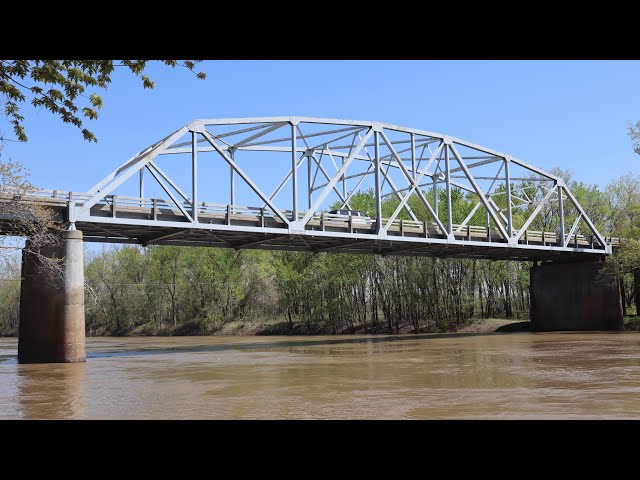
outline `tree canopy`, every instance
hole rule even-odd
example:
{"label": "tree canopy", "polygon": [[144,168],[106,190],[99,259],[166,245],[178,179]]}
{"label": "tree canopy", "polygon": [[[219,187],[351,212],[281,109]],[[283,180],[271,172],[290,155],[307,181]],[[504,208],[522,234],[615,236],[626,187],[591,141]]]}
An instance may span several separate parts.
{"label": "tree canopy", "polygon": [[58,60],[0,60],[0,89],[1,107],[7,117],[18,140],[25,143],[28,139],[25,129],[21,108],[24,103],[29,102],[35,107],[43,107],[59,117],[64,123],[69,123],[80,129],[85,140],[97,143],[97,138],[83,123],[86,119],[93,120],[98,119],[98,110],[104,105],[101,96],[94,92],[88,93],[87,89],[107,89],[112,80],[112,76],[116,68],[123,68],[141,79],[143,88],[154,89],[154,83],[145,72],[149,64],[154,62],[163,64],[172,68],[181,67],[195,74],[198,79],[206,79],[206,73],[193,71],[199,61],[193,60]]}
{"label": "tree canopy", "polygon": [[634,125],[629,125],[628,129],[628,133],[633,143],[633,147],[635,152],[640,155],[640,120]]}
{"label": "tree canopy", "polygon": [[[83,123],[86,119],[93,120],[98,119],[98,111],[103,105],[101,96],[93,90],[107,90],[117,67],[141,79],[143,88],[154,89],[154,83],[145,72],[150,63],[164,64],[172,68],[180,67],[186,69],[200,79],[205,79],[205,73],[193,71],[199,61],[191,60],[120,60],[0,60],[0,108],[6,116],[18,141],[26,142],[25,119],[21,113],[23,105],[28,102],[35,107],[44,108],[61,119],[65,123],[69,123],[80,129],[85,140],[96,143],[97,138]],[[25,247],[38,257],[52,277],[57,277],[59,270],[57,262],[42,254],[41,250],[57,245],[58,239],[56,232],[60,226],[54,223],[50,210],[44,207],[20,202],[20,197],[33,188],[28,179],[28,172],[20,163],[10,159],[0,159],[0,193],[12,200],[0,202],[0,215],[14,219],[11,226],[13,241],[18,237],[28,237],[30,241]],[[7,236],[0,239],[0,263],[10,260],[12,255],[7,251],[19,246],[7,246]],[[0,131],[0,156],[5,139]]]}

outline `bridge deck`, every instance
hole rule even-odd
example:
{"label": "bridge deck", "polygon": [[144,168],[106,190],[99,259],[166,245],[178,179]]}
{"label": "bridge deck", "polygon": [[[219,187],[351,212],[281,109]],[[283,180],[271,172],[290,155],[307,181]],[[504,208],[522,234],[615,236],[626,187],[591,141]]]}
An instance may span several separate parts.
{"label": "bridge deck", "polygon": [[[312,217],[303,230],[292,232],[282,220],[267,209],[262,208],[203,203],[198,204],[197,222],[192,221],[170,200],[110,196],[93,206],[90,211],[90,218],[78,219],[75,226],[84,233],[84,240],[90,242],[208,246],[289,250],[301,250],[424,256],[529,260],[593,258],[607,253],[593,236],[573,235],[564,249],[559,247],[559,238],[555,232],[525,231],[517,243],[508,244],[495,228],[454,224],[451,229],[456,243],[449,242],[446,234],[433,222],[417,222],[410,220],[395,220],[389,224],[385,235],[377,235],[375,220],[322,213]],[[16,201],[39,204],[52,208],[60,222],[67,220],[69,204],[78,209],[91,194],[83,193],[48,191],[43,190]],[[0,227],[3,233],[10,233],[10,219],[5,219]],[[185,202],[181,205],[187,213],[193,214],[190,203]],[[620,239],[608,237],[606,242],[616,246]],[[282,211],[290,219],[291,211]],[[5,196],[0,201],[11,200]],[[299,212],[300,219],[305,212]]]}

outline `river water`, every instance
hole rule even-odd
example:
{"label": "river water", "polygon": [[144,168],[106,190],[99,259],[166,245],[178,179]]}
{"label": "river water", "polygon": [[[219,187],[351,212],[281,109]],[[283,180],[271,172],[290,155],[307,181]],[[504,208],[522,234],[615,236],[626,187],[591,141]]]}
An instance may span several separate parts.
{"label": "river water", "polygon": [[388,336],[89,338],[87,364],[57,364],[21,365],[16,362],[17,339],[0,339],[0,419],[17,418],[181,419],[331,419],[590,418],[640,418],[640,333],[533,333]]}

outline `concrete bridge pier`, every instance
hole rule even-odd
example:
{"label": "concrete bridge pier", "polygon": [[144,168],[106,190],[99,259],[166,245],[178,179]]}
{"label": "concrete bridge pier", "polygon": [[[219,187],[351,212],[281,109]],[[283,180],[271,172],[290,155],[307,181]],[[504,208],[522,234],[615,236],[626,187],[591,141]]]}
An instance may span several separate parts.
{"label": "concrete bridge pier", "polygon": [[68,230],[61,233],[61,240],[58,246],[43,249],[41,253],[48,257],[62,259],[62,278],[58,280],[47,280],[42,272],[42,264],[37,257],[24,248],[22,259],[22,277],[21,284],[18,359],[19,363],[56,363],[85,362],[84,270],[83,247],[83,233],[78,230]]}
{"label": "concrete bridge pier", "polygon": [[576,262],[574,263],[544,263],[540,266],[533,265],[530,271],[530,296],[532,329],[538,331],[623,330],[622,300],[619,283],[611,284],[600,279],[598,274],[601,262]]}

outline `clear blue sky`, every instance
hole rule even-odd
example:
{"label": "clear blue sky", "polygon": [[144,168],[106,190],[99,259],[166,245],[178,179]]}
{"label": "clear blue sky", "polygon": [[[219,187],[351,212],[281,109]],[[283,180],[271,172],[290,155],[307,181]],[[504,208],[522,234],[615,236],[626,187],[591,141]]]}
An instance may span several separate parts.
{"label": "clear blue sky", "polygon": [[627,125],[640,119],[640,61],[206,61],[198,67],[207,73],[206,81],[199,81],[185,70],[154,66],[148,72],[156,84],[155,90],[143,90],[139,79],[118,72],[107,92],[101,92],[105,105],[98,120],[86,123],[99,138],[98,144],[86,143],[77,128],[62,123],[45,110],[37,111],[29,105],[23,108],[29,140],[27,144],[9,143],[5,152],[31,169],[33,183],[40,187],[85,191],[134,153],[196,118],[293,115],[381,121],[448,134],[513,155],[533,165],[548,169],[555,166],[571,169],[575,179],[602,186],[625,172],[639,172],[640,158],[634,154],[627,133]]}

